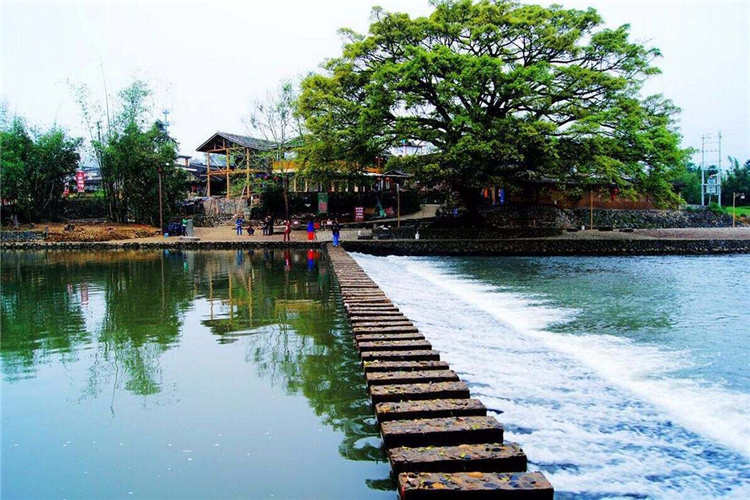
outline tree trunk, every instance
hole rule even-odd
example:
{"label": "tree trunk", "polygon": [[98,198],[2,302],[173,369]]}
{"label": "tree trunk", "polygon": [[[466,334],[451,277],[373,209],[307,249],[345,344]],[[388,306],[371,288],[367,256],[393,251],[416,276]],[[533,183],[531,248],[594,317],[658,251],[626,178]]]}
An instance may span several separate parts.
{"label": "tree trunk", "polygon": [[285,220],[289,220],[289,212],[288,189],[288,179],[285,173],[282,182],[283,192],[283,196],[285,212]]}
{"label": "tree trunk", "polygon": [[460,182],[455,183],[454,188],[458,193],[466,208],[468,213],[468,218],[471,223],[477,223],[481,221],[482,217],[480,212],[481,198],[478,190],[464,184]]}

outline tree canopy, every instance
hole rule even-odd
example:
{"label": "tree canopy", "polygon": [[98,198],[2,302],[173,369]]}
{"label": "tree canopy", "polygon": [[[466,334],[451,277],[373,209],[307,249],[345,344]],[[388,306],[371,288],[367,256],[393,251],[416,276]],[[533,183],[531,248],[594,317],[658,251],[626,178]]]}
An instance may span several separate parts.
{"label": "tree canopy", "polygon": [[112,220],[122,222],[132,221],[153,224],[159,221],[158,179],[161,172],[164,213],[166,217],[177,212],[177,204],[184,197],[185,173],[177,169],[174,162],[177,152],[177,142],[169,136],[166,124],[158,120],[152,121],[151,90],[146,82],[137,80],[117,93],[117,103],[111,116],[108,101],[104,112],[101,105],[91,99],[87,88],[83,85],[75,89],[85,124],[89,130],[91,151],[101,170],[103,188],[109,207],[109,215]]}
{"label": "tree canopy", "polygon": [[44,132],[29,129],[21,118],[15,117],[9,125],[0,128],[0,151],[2,151],[0,169],[0,188],[2,199],[13,202],[11,210],[25,220],[53,219],[59,217],[66,179],[74,173],[78,165],[81,139],[69,137],[63,129],[53,127]]}
{"label": "tree canopy", "polygon": [[631,41],[627,24],[611,30],[594,9],[580,10],[524,5],[506,0],[448,0],[434,2],[435,10],[427,17],[411,18],[408,14],[373,9],[373,21],[366,35],[343,29],[346,40],[341,56],[324,62],[325,72],[304,79],[298,106],[309,130],[303,156],[311,168],[361,169],[405,141],[428,146],[429,154],[391,158],[390,165],[410,169],[422,179],[447,182],[469,203],[482,186],[553,178],[561,185],[616,184],[625,192],[643,191],[664,204],[678,200],[667,181],[673,169],[684,166],[689,151],[682,149],[673,118],[678,108],[660,95],[641,97],[642,82],[660,71],[652,64],[660,51]]}

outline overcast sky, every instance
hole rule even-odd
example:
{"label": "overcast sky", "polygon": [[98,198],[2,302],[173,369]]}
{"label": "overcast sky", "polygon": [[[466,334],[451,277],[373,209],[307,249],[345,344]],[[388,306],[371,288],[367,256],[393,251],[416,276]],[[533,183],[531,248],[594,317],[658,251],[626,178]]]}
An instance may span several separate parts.
{"label": "overcast sky", "polygon": [[[0,0],[0,95],[12,113],[26,117],[32,125],[45,126],[56,123],[79,135],[84,135],[79,110],[66,81],[85,83],[101,98],[105,80],[111,94],[139,77],[153,83],[157,109],[168,109],[172,135],[179,139],[181,151],[189,154],[216,130],[248,134],[243,121],[254,99],[261,98],[279,82],[316,69],[322,60],[340,54],[341,43],[336,30],[343,26],[366,32],[373,4],[422,16],[430,11],[428,0],[324,0],[198,1],[182,0],[45,2]],[[683,109],[680,120],[685,146],[699,148],[703,133],[723,134],[723,161],[728,154],[744,160],[750,158],[750,0],[557,0],[566,7],[596,7],[610,27],[630,23],[633,38],[661,49],[663,56],[658,62],[664,73],[648,83],[646,93],[664,93]],[[713,163],[718,153],[710,153]]]}

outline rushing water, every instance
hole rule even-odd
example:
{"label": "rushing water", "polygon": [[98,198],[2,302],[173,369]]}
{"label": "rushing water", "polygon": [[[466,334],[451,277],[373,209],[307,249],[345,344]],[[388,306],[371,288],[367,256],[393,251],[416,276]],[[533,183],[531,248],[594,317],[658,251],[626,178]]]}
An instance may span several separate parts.
{"label": "rushing water", "polygon": [[351,337],[325,265],[318,265],[318,253],[269,251],[175,252],[122,251],[118,252],[3,252],[1,268],[2,477],[2,498],[69,498],[392,498],[394,494]]}
{"label": "rushing water", "polygon": [[520,442],[532,461],[530,469],[543,469],[557,489],[558,497],[593,498],[750,498],[750,256],[588,258],[424,258],[356,256],[357,261],[416,324],[487,405],[504,413],[497,416],[505,425],[507,439]]}

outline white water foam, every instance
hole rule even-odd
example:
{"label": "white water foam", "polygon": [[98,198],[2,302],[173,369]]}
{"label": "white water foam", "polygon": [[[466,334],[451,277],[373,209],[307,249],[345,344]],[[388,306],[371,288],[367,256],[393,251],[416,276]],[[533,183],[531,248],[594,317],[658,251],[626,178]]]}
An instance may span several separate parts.
{"label": "white water foam", "polygon": [[430,259],[354,255],[357,261],[425,335],[470,385],[473,393],[490,407],[502,410],[508,440],[520,441],[535,466],[545,471],[560,492],[593,497],[627,496],[668,498],[687,497],[745,497],[750,491],[750,396],[698,381],[670,376],[669,372],[690,362],[688,353],[672,352],[609,335],[592,334],[574,335],[549,332],[546,327],[574,316],[576,311],[558,309],[544,303],[544,298],[517,294],[451,272],[449,266]]}

